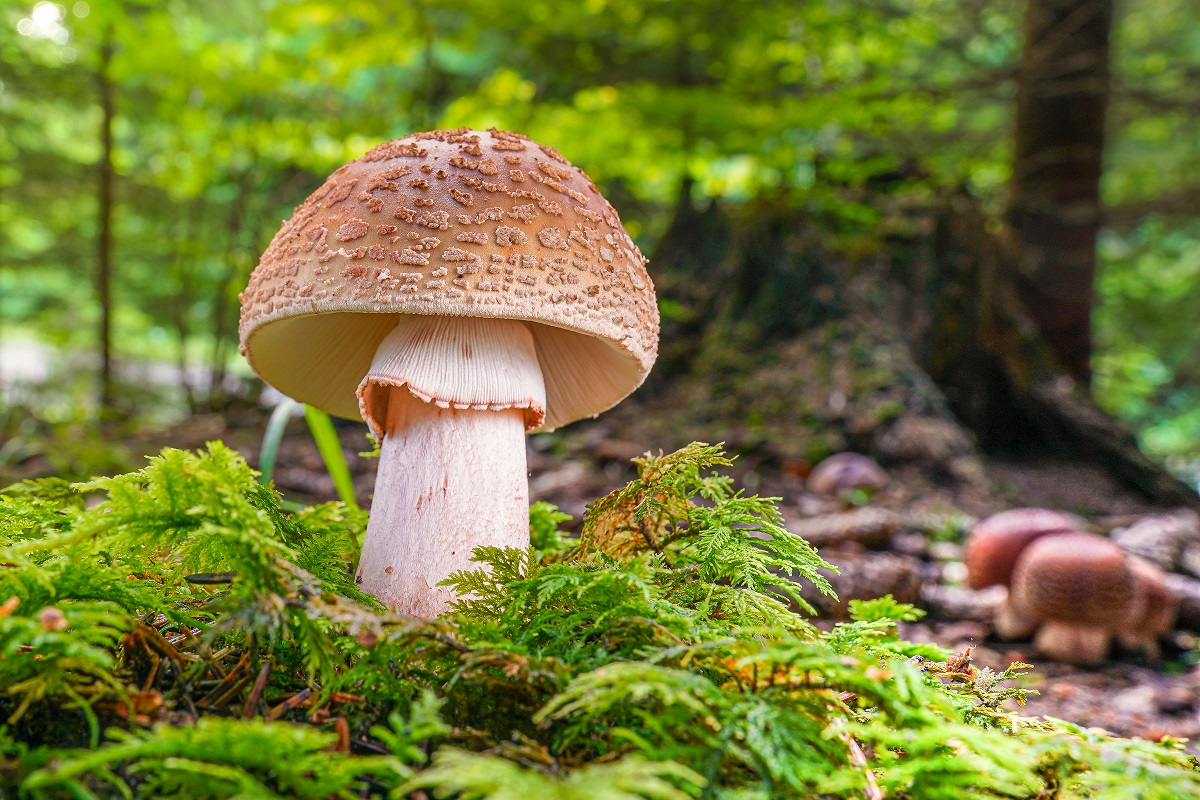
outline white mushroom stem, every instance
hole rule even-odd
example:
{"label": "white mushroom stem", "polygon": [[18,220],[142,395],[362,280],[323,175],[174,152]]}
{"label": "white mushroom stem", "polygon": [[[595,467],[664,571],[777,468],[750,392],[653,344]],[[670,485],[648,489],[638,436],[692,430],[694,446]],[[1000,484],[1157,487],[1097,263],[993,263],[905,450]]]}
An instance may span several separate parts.
{"label": "white mushroom stem", "polygon": [[529,545],[529,507],[524,432],[541,424],[545,407],[545,389],[531,334],[522,322],[482,318],[404,317],[379,347],[374,362],[359,391],[363,414],[381,441],[381,453],[371,515],[356,578],[360,587],[400,613],[429,618],[444,613],[455,598],[452,590],[436,585],[457,570],[479,568],[470,558],[478,546],[525,548]]}
{"label": "white mushroom stem", "polygon": [[1011,593],[1001,603],[994,614],[993,625],[995,631],[1001,638],[1010,639],[1019,639],[1030,635],[1037,629],[1039,622],[1037,618],[1025,612],[1018,607]]}
{"label": "white mushroom stem", "polygon": [[1082,624],[1058,620],[1047,620],[1042,623],[1034,639],[1034,645],[1040,652],[1056,661],[1083,665],[1099,663],[1106,657],[1112,640],[1112,631],[1102,626]]}
{"label": "white mushroom stem", "polygon": [[400,613],[433,618],[446,610],[455,597],[449,589],[436,584],[455,571],[479,566],[469,561],[474,548],[483,545],[523,548],[529,545],[529,510],[524,441],[524,420],[521,410],[489,411],[444,409],[417,399],[403,389],[392,389],[371,513],[357,575],[360,587]]}

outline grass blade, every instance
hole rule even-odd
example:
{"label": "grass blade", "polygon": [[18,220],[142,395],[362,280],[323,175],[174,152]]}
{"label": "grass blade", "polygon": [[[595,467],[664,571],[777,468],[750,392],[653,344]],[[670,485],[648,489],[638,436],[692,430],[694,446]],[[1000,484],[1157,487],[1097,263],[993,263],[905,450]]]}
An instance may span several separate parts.
{"label": "grass blade", "polygon": [[270,483],[277,460],[279,450],[286,427],[299,404],[293,399],[285,397],[275,408],[268,422],[262,442],[259,459],[260,483],[266,485]]}
{"label": "grass blade", "polygon": [[355,492],[349,468],[342,449],[341,444],[329,415],[319,409],[305,405],[305,417],[314,440],[323,459],[326,469],[334,483],[339,499],[349,507],[357,508]]}

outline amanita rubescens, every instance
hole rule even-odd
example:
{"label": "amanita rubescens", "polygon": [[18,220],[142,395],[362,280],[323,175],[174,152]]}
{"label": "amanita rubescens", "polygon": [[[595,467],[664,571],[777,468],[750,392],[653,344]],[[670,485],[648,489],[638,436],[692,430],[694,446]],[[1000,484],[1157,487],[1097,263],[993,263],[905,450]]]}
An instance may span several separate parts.
{"label": "amanita rubescens", "polygon": [[1152,648],[1158,637],[1169,630],[1174,621],[1178,603],[1158,568],[1127,553],[1105,537],[1080,531],[1073,517],[1041,509],[1020,509],[995,515],[976,526],[968,540],[965,557],[970,585],[977,588],[995,584],[1007,585],[1010,593],[993,620],[998,635],[1013,639],[1034,634],[1037,649],[1056,660],[1084,664],[1103,660],[1114,637],[1131,647]]}
{"label": "amanita rubescens", "polygon": [[284,222],[242,293],[241,351],[260,376],[283,393],[339,416],[366,419],[382,446],[374,500],[357,578],[361,586],[400,612],[426,617],[440,614],[454,598],[439,582],[455,570],[471,567],[471,551],[480,544],[523,548],[529,544],[525,432],[551,429],[610,408],[641,384],[656,358],[660,316],[643,257],[590,179],[554,150],[514,133],[460,129],[416,134],[381,145],[338,170]]}

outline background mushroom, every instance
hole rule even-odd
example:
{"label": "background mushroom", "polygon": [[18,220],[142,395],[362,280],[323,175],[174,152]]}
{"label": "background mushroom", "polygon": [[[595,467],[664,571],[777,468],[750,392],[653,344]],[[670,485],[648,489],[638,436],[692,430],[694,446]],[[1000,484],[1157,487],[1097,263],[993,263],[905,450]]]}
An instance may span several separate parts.
{"label": "background mushroom", "polygon": [[996,633],[1005,638],[1021,638],[1035,633],[1036,648],[1054,659],[1074,663],[1092,663],[1104,659],[1114,635],[1124,646],[1154,651],[1158,638],[1172,628],[1180,602],[1161,569],[1127,552],[1109,539],[1074,529],[1077,521],[1071,516],[1043,509],[1016,509],[991,516],[974,528],[967,543],[965,556],[969,582],[975,589],[997,584],[1009,586],[1008,598],[998,607],[993,622]]}
{"label": "background mushroom", "polygon": [[1118,641],[1125,647],[1147,651],[1151,656],[1158,656],[1158,639],[1171,630],[1176,622],[1181,599],[1168,584],[1166,573],[1150,562],[1135,556],[1127,556],[1134,581],[1134,596],[1125,622],[1117,632]]}
{"label": "background mushroom", "polygon": [[[1036,626],[1035,646],[1042,652],[1058,661],[1086,664],[1103,660],[1115,633],[1127,620],[1133,608],[1136,587],[1134,575],[1124,551],[1107,539],[1094,534],[1073,532],[1043,537],[1029,545],[1017,562],[1004,613],[997,618],[998,630],[1004,616]],[[1025,635],[1029,631],[1009,629],[1000,633]]]}
{"label": "background mushroom", "polygon": [[966,543],[964,560],[968,573],[968,582],[972,589],[981,589],[993,585],[1009,585],[1018,558],[1033,541],[1049,534],[1079,531],[1081,523],[1072,516],[1051,510],[1036,508],[1020,508],[997,513],[985,519],[973,528]]}
{"label": "background mushroom", "polygon": [[554,428],[610,408],[641,384],[656,358],[659,316],[644,258],[589,178],[554,150],[511,132],[460,130],[421,133],[383,144],[338,170],[284,222],[254,271],[242,297],[241,348],[259,376],[285,394],[341,417],[367,419],[382,448],[372,513],[356,580],[364,588],[400,612],[429,617],[445,611],[453,595],[435,584],[457,569],[468,568],[475,546],[528,546],[528,494],[523,433]]}

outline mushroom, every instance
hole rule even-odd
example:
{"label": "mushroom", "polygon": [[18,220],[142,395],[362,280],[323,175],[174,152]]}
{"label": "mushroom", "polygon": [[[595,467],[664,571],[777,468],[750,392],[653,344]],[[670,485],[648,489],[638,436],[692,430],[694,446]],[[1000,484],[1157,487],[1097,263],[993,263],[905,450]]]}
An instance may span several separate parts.
{"label": "mushroom", "polygon": [[1080,524],[1075,518],[1059,512],[1037,508],[1020,508],[997,513],[980,522],[972,529],[966,544],[964,556],[970,588],[981,589],[995,584],[1009,585],[1015,565],[1023,550],[1035,540],[1047,535],[1079,531]]}
{"label": "mushroom", "polygon": [[877,490],[886,485],[889,479],[887,474],[872,458],[853,452],[845,452],[832,455],[821,461],[813,470],[807,480],[807,488],[815,493],[837,497],[855,489]]}
{"label": "mushroom", "polygon": [[656,358],[660,317],[644,258],[590,179],[554,150],[514,133],[462,129],[415,134],[380,145],[337,171],[282,224],[242,293],[241,349],[259,376],[285,394],[341,417],[366,419],[381,448],[373,507],[355,581],[390,607],[413,616],[431,617],[446,611],[455,596],[438,583],[455,571],[470,567],[473,549],[482,545],[521,548],[529,546],[528,495],[524,433],[554,428],[609,409],[641,384]]}
{"label": "mushroom", "polygon": [[1128,556],[1128,561],[1134,580],[1134,596],[1124,623],[1117,632],[1118,641],[1127,648],[1144,651],[1157,657],[1157,640],[1173,628],[1179,610],[1180,598],[1168,584],[1165,572],[1149,561],[1135,556]]}
{"label": "mushroom", "polygon": [[1091,533],[1069,532],[1043,537],[1030,544],[1019,557],[1013,571],[1009,596],[996,618],[997,631],[1007,637],[1026,635],[1036,626],[1035,647],[1054,660],[1080,664],[1096,663],[1105,657],[1113,636],[1127,621],[1133,608],[1138,582],[1123,550],[1106,538]]}

